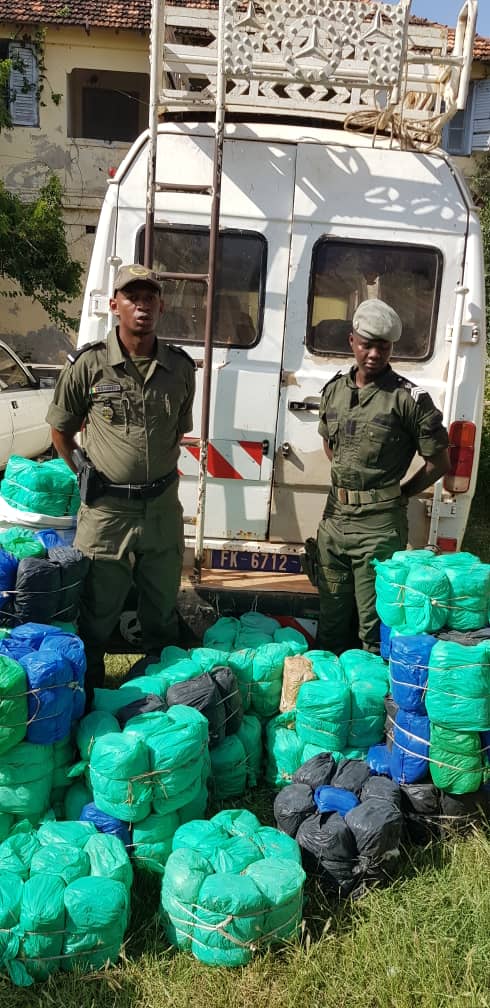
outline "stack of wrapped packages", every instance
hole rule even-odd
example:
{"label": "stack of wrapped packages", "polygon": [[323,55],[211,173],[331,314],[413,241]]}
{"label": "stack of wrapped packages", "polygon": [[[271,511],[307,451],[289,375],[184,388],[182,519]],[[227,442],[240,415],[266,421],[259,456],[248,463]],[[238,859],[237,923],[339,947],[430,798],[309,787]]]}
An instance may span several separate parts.
{"label": "stack of wrapped packages", "polygon": [[117,960],[128,923],[133,873],[128,855],[119,837],[101,834],[90,822],[59,822],[46,820],[36,831],[27,821],[21,821],[0,846],[0,967],[6,970],[15,985],[26,987],[45,979],[54,971],[93,970]]}
{"label": "stack of wrapped packages", "polygon": [[338,763],[330,753],[324,752],[309,759],[293,775],[292,782],[279,792],[274,802],[274,813],[278,828],[296,839],[302,851],[304,867],[318,878],[327,893],[341,897],[362,895],[368,886],[390,880],[399,863],[403,819],[399,786],[387,776],[374,772],[368,761],[341,759]]}
{"label": "stack of wrapped packages", "polygon": [[81,590],[88,568],[89,561],[79,550],[64,545],[58,533],[51,528],[35,532],[19,526],[14,526],[0,533],[0,627],[6,628],[29,622],[50,623],[57,621],[68,623],[76,621]]}
{"label": "stack of wrapped packages", "polygon": [[19,456],[13,455],[9,458],[0,486],[0,495],[11,507],[21,512],[28,512],[53,518],[76,515],[80,505],[79,489],[76,476],[61,458],[39,462]]}
{"label": "stack of wrapped packages", "polygon": [[427,832],[438,834],[446,828],[472,821],[488,805],[487,778],[489,772],[487,751],[490,722],[490,567],[469,553],[435,556],[426,550],[395,554],[391,560],[376,564],[377,608],[385,627],[383,635],[385,651],[390,659],[391,699],[388,703],[388,744],[391,750],[390,768],[393,778],[400,783],[405,810],[415,838],[425,839]]}
{"label": "stack of wrapped packages", "polygon": [[211,819],[190,822],[178,829],[172,841],[172,851],[166,865],[161,890],[161,917],[169,941],[178,948],[191,951],[196,958],[208,965],[227,966],[245,966],[257,950],[297,936],[301,925],[305,874],[302,868],[299,847],[293,839],[270,827],[264,827],[250,811],[234,809],[220,812]]}

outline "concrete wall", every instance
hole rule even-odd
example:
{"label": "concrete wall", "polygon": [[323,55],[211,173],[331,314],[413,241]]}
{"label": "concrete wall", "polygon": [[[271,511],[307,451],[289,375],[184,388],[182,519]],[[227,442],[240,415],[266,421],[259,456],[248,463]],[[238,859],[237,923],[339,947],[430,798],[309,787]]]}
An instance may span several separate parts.
{"label": "concrete wall", "polygon": [[[64,186],[68,245],[73,257],[85,264],[89,262],[94,238],[90,232],[96,225],[110,167],[118,167],[129,147],[128,143],[67,137],[69,112],[68,75],[73,69],[109,70],[149,74],[148,39],[143,33],[90,30],[90,35],[81,27],[51,27],[47,28],[44,56],[45,68],[39,128],[16,126],[2,133],[0,148],[0,176],[7,187],[25,200],[34,199],[50,171],[55,171]],[[30,299],[19,295],[14,298],[0,298],[0,336],[33,359],[58,361],[63,358],[68,341],[53,325],[42,308]],[[13,24],[0,24],[0,38],[11,38],[16,29]],[[66,307],[68,315],[76,317],[80,311],[81,298]],[[141,130],[147,125],[147,108],[141,108]],[[53,92],[62,94],[60,103],[55,105],[50,96]],[[0,289],[14,291],[13,287],[2,282]],[[29,33],[22,27],[18,37]]]}

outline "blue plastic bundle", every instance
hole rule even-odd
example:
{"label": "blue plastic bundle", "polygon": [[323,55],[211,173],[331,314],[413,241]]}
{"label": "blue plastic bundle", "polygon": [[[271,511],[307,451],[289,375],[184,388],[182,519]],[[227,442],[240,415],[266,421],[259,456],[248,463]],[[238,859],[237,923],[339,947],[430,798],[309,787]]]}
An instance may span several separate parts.
{"label": "blue plastic bundle", "polygon": [[56,656],[66,661],[70,666],[72,674],[72,679],[75,684],[73,688],[73,720],[77,720],[83,716],[85,708],[85,696],[84,687],[86,668],[86,659],[84,645],[80,638],[73,633],[60,633],[48,636],[42,642],[39,649],[39,654]]}
{"label": "blue plastic bundle", "polygon": [[366,760],[372,773],[378,775],[391,776],[391,755],[386,744],[382,743],[370,747],[367,754]]}
{"label": "blue plastic bundle", "polygon": [[428,775],[429,756],[430,723],[428,717],[404,711],[399,709],[396,715],[393,731],[393,747],[391,753],[390,769],[392,778],[399,784],[412,784],[424,779]]}
{"label": "blue plastic bundle", "polygon": [[331,785],[323,785],[315,789],[314,794],[314,801],[320,813],[331,812],[337,812],[344,818],[346,813],[359,804],[359,800],[353,792],[343,788],[339,788]]}
{"label": "blue plastic bundle", "polygon": [[55,529],[41,529],[35,533],[37,539],[39,539],[47,551],[53,548],[64,545],[63,539],[58,534]]}
{"label": "blue plastic bundle", "polygon": [[409,636],[396,635],[392,638],[390,660],[391,692],[393,699],[402,710],[421,715],[426,715],[425,700],[425,690],[427,685],[429,660],[432,649],[436,642],[436,638],[428,634],[418,634]]}
{"label": "blue plastic bundle", "polygon": [[61,628],[47,624],[29,621],[13,629],[9,639],[24,643],[31,650],[38,650],[45,638],[54,635],[58,635],[62,633]]}
{"label": "blue plastic bundle", "polygon": [[94,802],[85,805],[82,809],[79,817],[80,821],[92,823],[100,833],[112,834],[118,837],[127,849],[131,846],[131,837],[127,823],[100,810]]}
{"label": "blue plastic bundle", "polygon": [[18,563],[18,559],[8,552],[0,548],[0,592],[11,591],[15,586]]}
{"label": "blue plastic bundle", "polygon": [[69,663],[58,656],[33,651],[19,659],[26,673],[28,686],[28,711],[27,740],[32,743],[47,745],[64,739],[69,735],[73,716],[73,704],[72,671]]}

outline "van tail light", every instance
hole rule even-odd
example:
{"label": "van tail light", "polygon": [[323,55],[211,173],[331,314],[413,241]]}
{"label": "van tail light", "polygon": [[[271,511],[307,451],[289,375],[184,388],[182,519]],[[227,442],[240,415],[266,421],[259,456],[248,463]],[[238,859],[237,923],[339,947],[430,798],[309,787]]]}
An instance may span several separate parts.
{"label": "van tail light", "polygon": [[449,443],[450,471],[445,475],[443,485],[446,490],[453,493],[463,493],[469,490],[475,451],[476,428],[475,424],[469,421],[453,421],[449,429]]}
{"label": "van tail light", "polygon": [[451,553],[457,551],[458,543],[456,538],[439,537],[436,542],[439,553]]}

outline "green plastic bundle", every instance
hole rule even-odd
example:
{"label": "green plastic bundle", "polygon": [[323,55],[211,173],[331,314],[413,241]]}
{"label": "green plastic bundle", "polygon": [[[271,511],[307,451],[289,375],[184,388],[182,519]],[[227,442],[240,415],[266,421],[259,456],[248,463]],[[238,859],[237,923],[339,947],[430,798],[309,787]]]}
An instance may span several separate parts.
{"label": "green plastic bundle", "polygon": [[345,679],[349,684],[359,681],[372,681],[376,679],[380,681],[385,685],[388,693],[390,683],[388,666],[381,657],[372,653],[359,649],[349,649],[340,656],[339,663],[344,673]]}
{"label": "green plastic bundle", "polygon": [[301,757],[303,745],[295,729],[296,721],[296,711],[287,711],[270,720],[266,727],[266,754],[265,777],[266,782],[273,787],[281,788],[291,783],[291,778],[301,764]]}
{"label": "green plastic bundle", "polygon": [[476,732],[458,732],[432,724],[429,753],[431,777],[436,787],[451,794],[462,794],[475,792],[480,788],[482,781],[482,757],[480,735]]}
{"label": "green plastic bundle", "polygon": [[155,874],[163,875],[165,865],[172,849],[172,842],[174,835],[180,824],[179,814],[175,811],[166,815],[153,813],[144,820],[134,824],[132,835],[133,844],[132,853],[134,864],[142,870]]}
{"label": "green plastic bundle", "polygon": [[317,679],[331,681],[345,681],[345,676],[338,657],[331,652],[322,650],[307,650],[303,656],[311,662],[313,672]]}
{"label": "green plastic bundle", "polygon": [[235,650],[228,655],[224,664],[228,665],[236,675],[242,699],[243,709],[245,713],[250,709],[252,698],[253,666],[255,651],[253,648],[246,648],[239,650]]}
{"label": "green plastic bundle", "polygon": [[34,824],[38,822],[45,811],[49,808],[54,766],[53,745],[40,745],[27,742],[22,742],[0,756],[0,810],[27,818]]}
{"label": "green plastic bundle", "polygon": [[[121,730],[118,721],[112,714],[105,710],[96,709],[82,718],[78,725],[76,732],[76,741],[81,757],[83,761],[89,761],[95,740],[109,733],[117,733]],[[112,689],[111,693],[117,692]]]}
{"label": "green plastic bundle", "polygon": [[14,815],[4,812],[0,812],[0,842],[3,842],[9,835],[12,829],[14,821]]}
{"label": "green plastic bundle", "polygon": [[239,620],[233,617],[220,617],[213,625],[206,630],[203,636],[203,643],[204,647],[213,648],[228,651],[233,650],[236,637],[240,629],[240,624]]}
{"label": "green plastic bundle", "polygon": [[93,823],[84,821],[65,821],[47,820],[41,824],[37,832],[38,839],[41,845],[50,846],[65,844],[73,845],[83,850],[87,842],[91,836],[96,834],[97,830]]}
{"label": "green plastic bundle", "polygon": [[66,887],[64,897],[66,915],[65,922],[65,932],[62,950],[62,966],[65,971],[71,971],[76,967],[84,972],[102,968],[107,961],[113,963],[117,961],[128,923],[129,905],[128,891],[123,883],[111,879],[95,877],[84,877]]}
{"label": "green plastic bundle", "polygon": [[65,917],[64,899],[65,885],[62,879],[52,874],[35,874],[24,883],[18,931],[20,939],[18,956],[20,961],[18,965],[24,967],[26,972],[23,985],[27,986],[34,981],[41,981],[60,968],[60,964]]}
{"label": "green plastic bundle", "polygon": [[347,744],[351,714],[351,692],[347,683],[323,680],[304,683],[299,690],[297,699],[296,730],[302,745],[308,744],[320,745],[325,752],[343,749]]}
{"label": "green plastic bundle", "polygon": [[150,774],[150,753],[148,747],[142,739],[128,733],[109,733],[97,739],[93,746],[90,761],[90,781],[94,796],[94,802],[100,810],[126,822],[133,822],[147,817],[151,809],[152,786]]}
{"label": "green plastic bundle", "polygon": [[247,786],[252,788],[256,786],[261,775],[262,769],[263,748],[262,743],[262,729],[260,721],[253,715],[249,714],[245,714],[238,730],[237,735],[244,748],[247,762]]}
{"label": "green plastic bundle", "polygon": [[[149,754],[149,765],[152,811],[164,814],[177,810],[195,799],[202,789],[205,765],[207,757],[208,721],[197,709],[177,704],[164,713],[156,712],[137,716],[130,721],[123,734],[127,740],[137,741],[146,746]],[[95,802],[102,808],[96,797]]]}
{"label": "green plastic bundle", "polygon": [[246,790],[248,762],[246,750],[237,735],[229,735],[215,747],[210,752],[214,792],[217,799],[222,800],[242,796]]}
{"label": "green plastic bundle", "polygon": [[85,805],[93,802],[93,793],[87,784],[86,781],[82,779],[71,784],[71,785],[65,793],[63,805],[64,811],[63,819],[71,820],[75,820],[79,819],[81,811]]}
{"label": "green plastic bundle", "polygon": [[264,644],[272,643],[274,638],[274,634],[280,627],[279,621],[255,611],[251,611],[242,615],[239,620],[240,626],[237,635],[235,639],[234,648],[238,650],[249,648],[255,649]]}
{"label": "green plastic bundle", "polygon": [[422,633],[434,633],[447,624],[448,619],[451,590],[450,583],[444,572],[434,562],[411,565],[408,571],[405,584],[404,605],[404,612],[405,618],[404,629],[409,633],[417,634]]}
{"label": "green plastic bundle", "polygon": [[27,716],[27,683],[25,671],[18,662],[4,655],[0,655],[0,755],[7,752],[23,740],[26,734]]}
{"label": "green plastic bundle", "polygon": [[467,647],[452,641],[439,640],[432,649],[429,661],[428,684],[425,699],[428,716],[432,722],[443,727],[465,732],[484,731],[490,728],[490,650],[487,643]]}
{"label": "green plastic bundle", "polygon": [[216,667],[230,664],[228,652],[222,649],[207,647],[192,648],[189,654],[190,660],[197,670],[198,675],[212,671]]}
{"label": "green plastic bundle", "polygon": [[0,533],[0,548],[10,553],[19,560],[29,557],[45,558],[46,554],[46,550],[40,539],[35,536],[35,534],[26,528],[14,526]]}
{"label": "green plastic bundle", "polygon": [[451,629],[458,630],[462,632],[480,629],[487,625],[490,600],[490,565],[484,564],[472,553],[444,554],[434,559],[435,564],[445,573],[450,585],[450,595],[448,608],[447,625]]}
{"label": "green plastic bundle", "polygon": [[0,493],[9,504],[19,510],[56,517],[76,514],[80,504],[80,500],[76,476],[61,458],[40,463],[20,456],[13,455],[9,458],[0,487]]}
{"label": "green plastic bundle", "polygon": [[[292,938],[297,934],[301,918],[305,876],[300,864],[300,852],[295,841],[271,828],[255,827],[256,818],[245,810],[226,810],[208,822],[192,823],[178,830],[174,838],[174,849],[167,862],[161,891],[161,914],[168,939],[180,948],[191,949],[196,958],[209,965],[238,966],[247,964],[257,947]],[[272,837],[276,833],[277,839],[277,854]],[[264,829],[271,837],[259,837]]]}
{"label": "green plastic bundle", "polygon": [[133,880],[133,870],[126,850],[120,838],[114,834],[97,832],[88,839],[83,852],[88,856],[90,869],[88,874],[94,877],[103,877],[121,882],[126,888],[129,894]]}
{"label": "green plastic bundle", "polygon": [[348,729],[347,749],[366,749],[383,741],[385,720],[386,714],[384,704],[384,699],[388,692],[388,688],[382,679],[373,678],[373,681],[354,680],[351,684],[351,717]]}
{"label": "green plastic bundle", "polygon": [[253,660],[251,691],[251,709],[259,717],[267,718],[278,714],[282,685],[283,670],[285,658],[292,654],[291,646],[289,642],[262,644],[257,648]]}
{"label": "green plastic bundle", "polygon": [[0,844],[0,872],[8,872],[19,875],[24,880],[28,878],[32,858],[39,849],[40,845],[36,833],[28,822],[23,821],[15,827],[13,833]]}
{"label": "green plastic bundle", "polygon": [[302,655],[308,651],[308,642],[301,632],[292,627],[281,627],[274,632],[274,643],[287,643],[292,646],[290,654],[293,655]]}
{"label": "green plastic bundle", "polygon": [[74,844],[64,843],[40,846],[31,861],[30,870],[31,877],[35,875],[56,876],[62,880],[66,885],[79,878],[87,876],[90,872],[90,862],[87,852]]}
{"label": "green plastic bundle", "polygon": [[405,584],[408,572],[408,566],[404,563],[393,559],[382,561],[374,559],[373,564],[376,573],[375,580],[376,602],[376,609],[381,621],[388,627],[402,627],[405,621],[404,610]]}
{"label": "green plastic bundle", "polygon": [[24,982],[25,970],[19,969],[15,961],[19,947],[19,939],[17,931],[22,903],[24,883],[19,875],[3,871],[0,875],[0,968],[6,968],[13,982]]}

